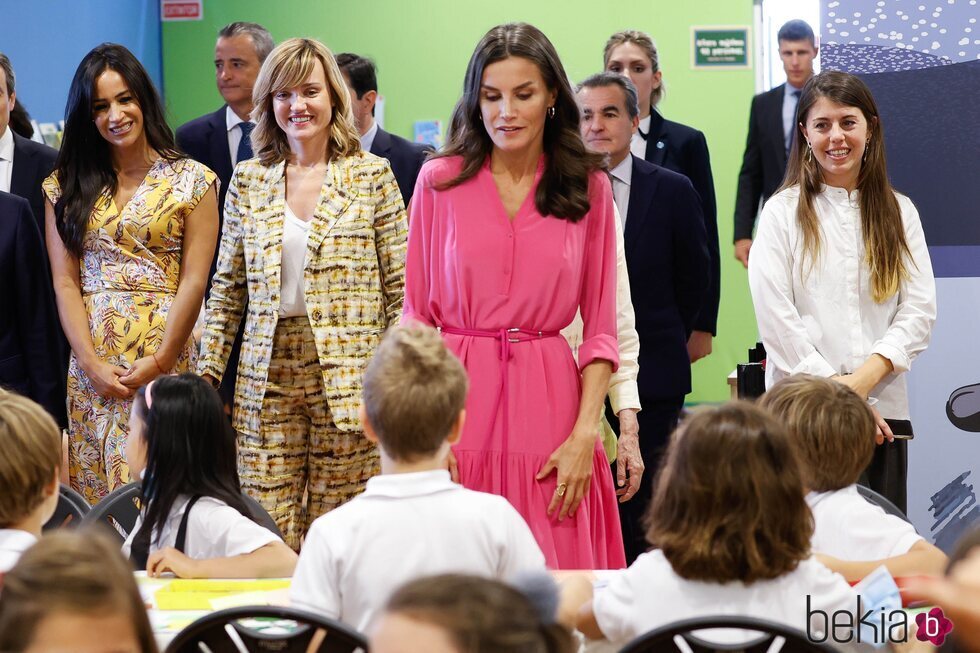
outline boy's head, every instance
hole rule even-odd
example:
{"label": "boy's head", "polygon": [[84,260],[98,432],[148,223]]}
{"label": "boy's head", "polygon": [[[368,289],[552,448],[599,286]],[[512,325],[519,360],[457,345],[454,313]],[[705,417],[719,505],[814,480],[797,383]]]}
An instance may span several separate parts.
{"label": "boy's head", "polygon": [[786,378],[775,384],[760,400],[760,405],[782,421],[798,445],[802,457],[804,480],[808,490],[820,492],[839,490],[856,482],[862,472],[870,463],[874,453],[875,420],[868,404],[849,388],[832,380],[802,374]]}
{"label": "boy's head", "polygon": [[0,528],[9,528],[21,522],[41,508],[48,514],[42,515],[42,523],[47,521],[57,504],[58,486],[57,480],[61,461],[61,434],[52,417],[40,406],[28,398],[0,389],[0,452],[0,487],[5,488],[0,494]]}
{"label": "boy's head", "polygon": [[375,437],[388,458],[401,462],[412,462],[435,455],[449,438],[458,438],[468,385],[466,371],[460,362],[445,346],[438,331],[426,326],[415,325],[392,327],[386,334],[364,374],[362,417],[366,431]]}

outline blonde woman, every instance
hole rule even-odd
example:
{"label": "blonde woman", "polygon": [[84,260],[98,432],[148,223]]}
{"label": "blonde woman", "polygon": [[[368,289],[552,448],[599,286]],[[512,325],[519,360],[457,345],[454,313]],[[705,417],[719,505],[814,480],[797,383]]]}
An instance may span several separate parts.
{"label": "blonde woman", "polygon": [[258,158],[238,163],[229,186],[218,264],[207,309],[199,372],[214,383],[221,378],[240,319],[246,319],[235,397],[234,424],[239,434],[239,468],[243,489],[258,499],[276,520],[288,544],[296,549],[311,520],[358,494],[379,468],[376,448],[363,437],[358,420],[362,373],[387,326],[400,320],[407,222],[399,189],[387,161],[361,151],[346,86],[329,49],[312,39],[290,39],[274,49],[263,65],[253,90],[253,150]]}
{"label": "blonde woman", "polygon": [[760,332],[768,354],[767,386],[791,374],[804,373],[836,379],[866,399],[875,398],[879,435],[875,455],[860,481],[906,510],[907,440],[912,436],[905,374],[915,357],[927,348],[936,313],[936,294],[931,262],[918,213],[911,201],[891,188],[886,169],[883,125],[871,91],[857,76],[830,70],[813,77],[806,83],[796,111],[800,137],[795,140],[783,186],[764,206],[749,262],[749,281]]}

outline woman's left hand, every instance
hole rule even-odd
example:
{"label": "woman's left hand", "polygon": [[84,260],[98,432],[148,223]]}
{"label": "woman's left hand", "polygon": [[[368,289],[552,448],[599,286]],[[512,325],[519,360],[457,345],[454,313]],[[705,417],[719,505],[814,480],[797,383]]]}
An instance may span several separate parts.
{"label": "woman's left hand", "polygon": [[125,375],[119,377],[120,383],[132,389],[136,389],[145,385],[163,373],[157,363],[152,356],[145,356],[136,360]]}
{"label": "woman's left hand", "polygon": [[172,547],[167,547],[151,553],[147,560],[147,575],[151,577],[158,577],[167,572],[171,572],[180,578],[197,578],[197,561]]}
{"label": "woman's left hand", "polygon": [[538,481],[557,471],[557,486],[547,510],[548,514],[553,515],[560,505],[559,522],[568,516],[573,516],[589,489],[593,472],[593,460],[595,444],[598,437],[598,431],[574,431],[551,455],[536,477]]}

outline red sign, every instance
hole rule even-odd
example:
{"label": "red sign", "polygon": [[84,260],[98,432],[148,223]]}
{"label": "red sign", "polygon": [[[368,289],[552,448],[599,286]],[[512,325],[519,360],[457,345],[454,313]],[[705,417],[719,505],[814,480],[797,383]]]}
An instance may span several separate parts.
{"label": "red sign", "polygon": [[203,0],[162,0],[161,9],[162,13],[161,17],[163,21],[175,21],[202,20],[203,16]]}

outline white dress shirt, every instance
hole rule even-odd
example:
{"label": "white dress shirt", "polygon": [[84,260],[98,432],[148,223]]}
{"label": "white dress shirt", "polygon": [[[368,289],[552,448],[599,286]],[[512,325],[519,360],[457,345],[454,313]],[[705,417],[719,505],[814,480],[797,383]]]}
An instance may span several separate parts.
{"label": "white dress shirt", "polygon": [[[256,523],[225,503],[212,497],[202,497],[192,507],[188,522],[185,538],[184,554],[193,559],[209,559],[231,557],[250,553],[272,542],[281,541],[274,533]],[[190,497],[182,494],[175,502],[172,510],[159,534],[155,531],[151,534],[149,553],[168,547],[174,546],[181,521]],[[142,523],[142,513],[122,547],[123,554],[129,558],[133,540]]]}
{"label": "white dress shirt", "polygon": [[383,474],[369,479],[364,493],[315,520],[305,540],[291,586],[290,605],[342,621],[364,633],[392,592],[413,579],[443,573],[468,573],[502,580],[522,571],[545,571],[545,559],[527,524],[507,500],[499,496],[472,491],[451,482],[448,470],[398,474]]}
{"label": "white dress shirt", "polygon": [[238,150],[243,134],[242,130],[240,126],[244,121],[232,110],[230,106],[226,106],[226,125],[229,150],[233,169],[238,162],[237,158],[238,154]]}
{"label": "white dress shirt", "polygon": [[879,560],[905,554],[918,542],[924,540],[910,523],[896,516],[886,513],[882,508],[867,501],[859,493],[855,484],[836,491],[808,494],[806,499],[814,518],[815,528],[812,540],[812,552],[826,554],[845,561],[864,561]]}
{"label": "white dress shirt", "polygon": [[13,133],[8,125],[0,139],[0,191],[6,192],[10,193],[10,189],[14,152],[14,144]]}
{"label": "white dress shirt", "polygon": [[16,529],[0,529],[0,574],[5,573],[13,568],[23,553],[37,542],[37,538],[32,534],[22,530]]}
{"label": "white dress shirt", "polygon": [[308,315],[305,301],[305,265],[307,253],[307,244],[311,228],[312,222],[299,219],[286,203],[285,210],[281,266],[281,288],[279,313],[280,317],[299,317]]}
{"label": "white dress shirt", "polygon": [[647,140],[641,134],[645,134],[649,138],[649,133],[652,113],[645,118],[640,119],[638,130],[632,134],[630,149],[632,154],[642,159],[645,159],[647,144]]}
{"label": "white dress shirt", "polygon": [[[857,595],[844,578],[812,558],[802,560],[795,570],[774,579],[757,581],[749,585],[736,581],[721,583],[690,580],[681,577],[673,569],[661,550],[653,550],[639,556],[629,568],[615,574],[606,587],[597,589],[593,601],[593,610],[599,627],[605,637],[615,644],[622,644],[650,630],[684,619],[707,616],[743,616],[761,618],[803,631],[807,630],[807,600],[812,610],[822,610],[829,614],[841,609],[853,615],[857,608]],[[704,633],[714,643],[733,643],[752,638],[737,630],[717,630]],[[820,617],[814,617],[813,628],[820,628]]]}
{"label": "white dress shirt", "polygon": [[802,260],[803,237],[795,215],[800,191],[796,186],[774,195],[763,207],[749,262],[749,282],[759,328],[768,356],[766,371],[767,387],[789,374],[808,373],[823,377],[852,373],[876,352],[891,362],[895,370],[873,389],[869,396],[878,398],[877,408],[884,418],[910,419],[905,375],[913,359],[927,347],[936,314],[936,290],[930,258],[917,211],[909,198],[896,193],[911,259],[906,261],[909,277],[901,282],[898,293],[880,304],[870,294],[870,271],[865,257],[857,190],[849,195],[845,189],[825,186],[813,199],[821,234],[820,253],[814,265]]}
{"label": "white dress shirt", "polygon": [[[637,382],[638,371],[639,339],[635,326],[635,314],[632,304],[624,242],[624,221],[620,216],[618,208],[614,205],[616,216],[616,294],[618,347],[620,360],[619,367],[610,378],[608,394],[613,412],[618,413],[625,408],[641,410]],[[583,340],[583,324],[580,312],[577,312],[572,322],[561,332],[568,342],[576,356],[578,348]]]}
{"label": "white dress shirt", "polygon": [[379,127],[377,122],[374,120],[372,126],[364,135],[360,136],[361,149],[366,152],[370,152],[374,140],[378,131]]}
{"label": "white dress shirt", "polygon": [[611,178],[614,201],[618,210],[621,226],[625,231],[625,222],[628,218],[628,214],[630,191],[632,176],[632,155],[627,155],[621,162],[608,172]]}

